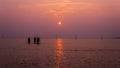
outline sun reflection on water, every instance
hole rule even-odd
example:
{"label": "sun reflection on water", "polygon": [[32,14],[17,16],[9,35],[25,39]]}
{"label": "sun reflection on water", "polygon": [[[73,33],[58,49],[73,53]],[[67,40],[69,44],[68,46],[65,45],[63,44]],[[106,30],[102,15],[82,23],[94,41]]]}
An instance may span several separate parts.
{"label": "sun reflection on water", "polygon": [[65,59],[63,48],[63,40],[61,39],[57,39],[57,44],[56,49],[57,49],[55,53],[56,53],[54,59],[55,57],[55,64],[54,68],[66,68],[66,64]]}

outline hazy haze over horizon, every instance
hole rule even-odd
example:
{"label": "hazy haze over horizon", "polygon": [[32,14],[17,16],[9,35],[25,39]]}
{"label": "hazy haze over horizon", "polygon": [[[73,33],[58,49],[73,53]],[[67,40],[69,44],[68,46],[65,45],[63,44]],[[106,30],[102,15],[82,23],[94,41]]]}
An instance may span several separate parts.
{"label": "hazy haze over horizon", "polygon": [[[96,37],[102,35],[109,37],[120,36],[120,0],[0,0],[0,35],[3,35],[9,37],[19,37],[32,36],[51,37],[59,36],[64,37],[70,37],[75,35],[75,34],[79,36],[80,37]],[[62,24],[60,25],[58,25],[59,20]]]}

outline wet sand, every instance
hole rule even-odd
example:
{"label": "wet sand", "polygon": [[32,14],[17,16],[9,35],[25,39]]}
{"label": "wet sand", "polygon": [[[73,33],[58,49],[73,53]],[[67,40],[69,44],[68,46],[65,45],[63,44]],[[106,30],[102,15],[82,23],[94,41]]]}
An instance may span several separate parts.
{"label": "wet sand", "polygon": [[76,40],[72,39],[41,39],[41,44],[37,45],[32,43],[31,44],[27,44],[27,40],[25,39],[0,39],[0,68],[120,68],[120,40],[118,39],[106,39],[102,40],[98,39],[80,39]]}

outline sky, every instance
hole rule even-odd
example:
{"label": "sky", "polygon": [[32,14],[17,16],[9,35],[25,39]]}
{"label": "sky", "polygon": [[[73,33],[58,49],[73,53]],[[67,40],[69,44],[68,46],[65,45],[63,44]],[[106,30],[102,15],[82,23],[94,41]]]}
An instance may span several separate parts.
{"label": "sky", "polygon": [[[75,35],[77,35],[79,37],[98,37],[101,35],[105,36],[106,37],[113,37],[120,36],[120,0],[0,0],[0,36],[11,37],[26,37],[30,36],[51,37],[57,37],[55,36],[64,37],[72,37]],[[57,24],[61,21],[61,25]]]}

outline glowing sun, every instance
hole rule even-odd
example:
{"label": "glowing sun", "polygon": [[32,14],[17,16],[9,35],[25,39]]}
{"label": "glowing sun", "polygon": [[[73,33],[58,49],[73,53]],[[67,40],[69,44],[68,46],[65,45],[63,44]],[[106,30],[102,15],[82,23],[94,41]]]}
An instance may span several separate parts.
{"label": "glowing sun", "polygon": [[61,25],[62,24],[59,20],[58,24]]}

